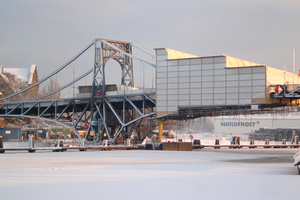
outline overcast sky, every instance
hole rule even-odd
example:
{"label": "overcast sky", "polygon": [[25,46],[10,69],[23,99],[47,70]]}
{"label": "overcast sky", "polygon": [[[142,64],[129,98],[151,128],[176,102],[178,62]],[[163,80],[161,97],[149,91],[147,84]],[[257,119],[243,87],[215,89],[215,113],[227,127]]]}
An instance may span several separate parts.
{"label": "overcast sky", "polygon": [[[7,67],[29,67],[33,64],[37,64],[40,79],[66,62],[95,38],[100,38],[130,41],[149,51],[154,53],[154,48],[165,47],[201,56],[219,55],[224,54],[281,69],[285,66],[292,66],[292,50],[297,48],[296,57],[296,69],[300,69],[300,0],[188,0],[183,1],[175,0],[87,0],[83,1],[73,0],[0,0],[0,63]],[[93,59],[91,56],[91,63],[86,63],[88,69],[92,66]]]}

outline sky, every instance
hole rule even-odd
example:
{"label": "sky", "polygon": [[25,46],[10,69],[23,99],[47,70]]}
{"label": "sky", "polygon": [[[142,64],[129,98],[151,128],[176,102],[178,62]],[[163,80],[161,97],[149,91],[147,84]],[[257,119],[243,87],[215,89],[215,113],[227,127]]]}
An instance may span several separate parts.
{"label": "sky", "polygon": [[[0,34],[0,64],[6,67],[29,67],[33,64],[37,64],[40,79],[56,69],[66,62],[96,38],[111,39],[125,41],[129,41],[154,54],[154,48],[165,47],[200,56],[210,56],[223,54],[281,69],[286,65],[288,71],[292,71],[293,57],[292,51],[296,48],[296,73],[300,68],[300,0],[294,0],[201,0],[187,0],[183,1],[173,0],[88,0],[83,1],[75,0],[12,0],[8,1],[0,0]],[[89,50],[90,55],[72,65],[78,68],[75,72],[75,77],[93,67],[93,50]],[[120,77],[120,69],[113,63],[107,70],[108,76],[107,80],[113,82]],[[135,73],[136,85],[141,85],[141,64],[136,65],[140,71]],[[69,71],[60,76],[59,81],[67,76],[72,76]]]}

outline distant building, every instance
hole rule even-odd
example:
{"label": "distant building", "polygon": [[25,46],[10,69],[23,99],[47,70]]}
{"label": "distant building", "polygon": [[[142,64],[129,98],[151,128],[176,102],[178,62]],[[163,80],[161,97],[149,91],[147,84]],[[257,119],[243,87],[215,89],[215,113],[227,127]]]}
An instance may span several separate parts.
{"label": "distant building", "polygon": [[[29,68],[6,68],[5,69],[3,65],[1,65],[0,74],[0,84],[1,86],[0,91],[3,95],[3,97],[12,94],[21,90],[37,82],[38,82],[37,66],[33,65]],[[33,88],[31,92],[37,95],[38,90],[38,86],[37,86]]]}
{"label": "distant building", "polygon": [[[257,104],[261,104],[284,103],[285,99],[274,99],[270,98],[270,93],[275,91],[269,85],[293,83],[293,79],[295,84],[300,83],[300,78],[295,74],[256,63],[224,55],[202,57],[189,54],[166,48],[157,48],[156,51],[156,110],[157,116],[169,114],[177,114],[179,108],[200,107],[223,106],[233,106]],[[290,103],[288,98],[285,103]]]}
{"label": "distant building", "polygon": [[[1,65],[0,72],[0,98],[4,97],[17,92],[37,82],[38,82],[37,66],[33,65],[29,68],[6,68],[5,69],[3,65]],[[24,93],[22,97],[18,96],[13,97],[7,101],[16,101],[29,99],[35,96],[37,96],[38,92],[38,86],[37,86]],[[0,128],[1,128],[5,126],[4,122],[4,118],[0,118]],[[12,119],[8,119],[8,121],[10,120]]]}

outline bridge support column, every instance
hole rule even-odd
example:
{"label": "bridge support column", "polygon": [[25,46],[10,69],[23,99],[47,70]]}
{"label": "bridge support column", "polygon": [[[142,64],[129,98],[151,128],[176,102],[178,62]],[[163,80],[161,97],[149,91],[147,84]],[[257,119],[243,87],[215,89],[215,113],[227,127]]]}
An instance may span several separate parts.
{"label": "bridge support column", "polygon": [[86,146],[86,145],[85,141],[86,143],[85,139],[82,139],[81,142],[80,147],[83,147],[83,148],[79,148],[79,151],[85,151],[88,149],[84,148]]}
{"label": "bridge support column", "polygon": [[34,136],[30,136],[29,139],[29,148],[31,148],[31,149],[27,151],[30,153],[32,153],[36,151],[34,148],[34,143],[35,141]]}
{"label": "bridge support column", "polygon": [[[3,138],[4,137],[0,136],[0,148],[3,148]],[[5,150],[0,150],[0,153],[5,153]]]}
{"label": "bridge support column", "polygon": [[162,142],[162,138],[163,126],[163,119],[160,119],[159,124],[159,129],[158,142]]}

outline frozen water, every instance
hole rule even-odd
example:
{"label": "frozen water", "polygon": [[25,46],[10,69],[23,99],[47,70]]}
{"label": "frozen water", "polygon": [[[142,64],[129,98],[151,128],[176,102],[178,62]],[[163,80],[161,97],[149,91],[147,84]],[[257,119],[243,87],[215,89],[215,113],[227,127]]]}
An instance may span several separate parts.
{"label": "frozen water", "polygon": [[293,165],[293,155],[300,149],[202,149],[197,151],[183,152],[125,150],[105,151],[88,151],[84,152],[72,151],[57,153],[46,151],[39,151],[35,153],[19,152],[8,152],[0,155],[0,199],[92,199],[90,198],[110,199],[201,199],[298,199],[299,177],[297,169]]}

